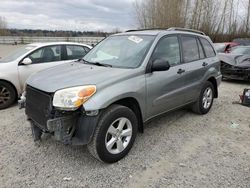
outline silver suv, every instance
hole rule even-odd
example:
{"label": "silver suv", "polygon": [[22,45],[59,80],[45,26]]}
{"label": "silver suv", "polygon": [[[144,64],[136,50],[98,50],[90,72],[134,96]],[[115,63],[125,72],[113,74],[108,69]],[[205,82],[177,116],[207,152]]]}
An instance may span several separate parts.
{"label": "silver suv", "polygon": [[[122,159],[130,150],[135,140],[137,132],[143,132],[143,126],[145,122],[161,114],[189,105],[193,111],[199,114],[207,114],[212,106],[214,98],[218,97],[218,87],[221,81],[220,64],[211,41],[203,32],[176,28],[165,30],[152,30],[134,31],[113,35],[105,39],[92,49],[83,59],[40,72],[28,79],[26,90],[26,113],[31,124],[34,140],[40,140],[42,133],[52,134],[55,140],[74,145],[86,145],[92,155],[103,162],[112,163]],[[25,99],[19,103],[24,104]]]}

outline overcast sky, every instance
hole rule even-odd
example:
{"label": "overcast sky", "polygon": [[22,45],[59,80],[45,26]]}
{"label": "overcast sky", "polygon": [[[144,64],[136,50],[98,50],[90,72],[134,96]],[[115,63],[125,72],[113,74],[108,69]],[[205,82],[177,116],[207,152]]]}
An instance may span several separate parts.
{"label": "overcast sky", "polygon": [[75,30],[79,31],[92,30],[112,31],[116,28],[123,30],[134,28],[136,24],[133,7],[134,0],[0,0],[0,16],[5,17],[9,28],[28,29],[37,29],[60,30]]}

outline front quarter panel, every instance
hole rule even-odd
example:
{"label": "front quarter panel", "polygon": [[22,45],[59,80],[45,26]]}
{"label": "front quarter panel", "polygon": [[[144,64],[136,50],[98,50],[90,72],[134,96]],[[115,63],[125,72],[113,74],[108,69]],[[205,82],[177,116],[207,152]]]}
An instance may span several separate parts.
{"label": "front quarter panel", "polygon": [[117,82],[108,86],[102,87],[98,87],[97,85],[97,90],[96,94],[89,99],[83,106],[85,110],[85,111],[89,111],[105,109],[106,108],[112,104],[122,99],[128,98],[132,98],[136,99],[140,106],[140,107],[142,114],[143,119],[144,119],[145,109],[145,99],[146,101],[145,94],[146,89],[145,86],[145,76],[144,72],[141,72],[141,73],[137,75],[119,82]]}
{"label": "front quarter panel", "polygon": [[13,62],[4,63],[0,63],[0,80],[6,81],[11,83],[15,88],[18,94],[19,95],[20,95],[22,91],[21,90],[19,82],[18,73],[17,67],[18,63],[17,61],[13,61]]}

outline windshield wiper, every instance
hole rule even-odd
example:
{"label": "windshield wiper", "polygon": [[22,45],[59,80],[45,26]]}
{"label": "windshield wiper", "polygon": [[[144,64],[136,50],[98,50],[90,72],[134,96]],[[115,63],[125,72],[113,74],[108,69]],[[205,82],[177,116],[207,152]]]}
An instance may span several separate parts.
{"label": "windshield wiper", "polygon": [[105,64],[98,62],[92,62],[94,63],[90,63],[95,65],[98,66],[111,67],[113,66],[109,64]]}
{"label": "windshield wiper", "polygon": [[105,64],[98,62],[90,62],[83,59],[79,59],[79,61],[82,61],[86,64],[94,65],[99,66],[107,67],[111,67],[113,66],[109,64]]}

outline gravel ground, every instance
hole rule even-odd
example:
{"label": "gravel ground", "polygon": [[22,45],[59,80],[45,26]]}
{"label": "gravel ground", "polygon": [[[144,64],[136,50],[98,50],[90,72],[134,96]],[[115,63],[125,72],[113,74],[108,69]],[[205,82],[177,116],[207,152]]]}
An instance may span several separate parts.
{"label": "gravel ground", "polygon": [[187,110],[182,110],[170,113],[152,121],[146,125],[144,134],[139,134],[133,147],[128,156],[116,164],[107,165],[96,161],[88,152],[86,147],[76,147],[66,146],[51,140],[50,135],[45,135],[42,141],[36,144],[32,140],[30,127],[25,118],[24,111],[19,109],[15,106],[0,112],[0,187],[24,187],[113,187],[199,187],[250,187],[250,108],[231,103],[237,100],[244,88],[250,87],[250,83],[234,82],[223,82],[220,88],[220,97],[216,100],[210,113],[204,116],[199,116],[194,114]]}

